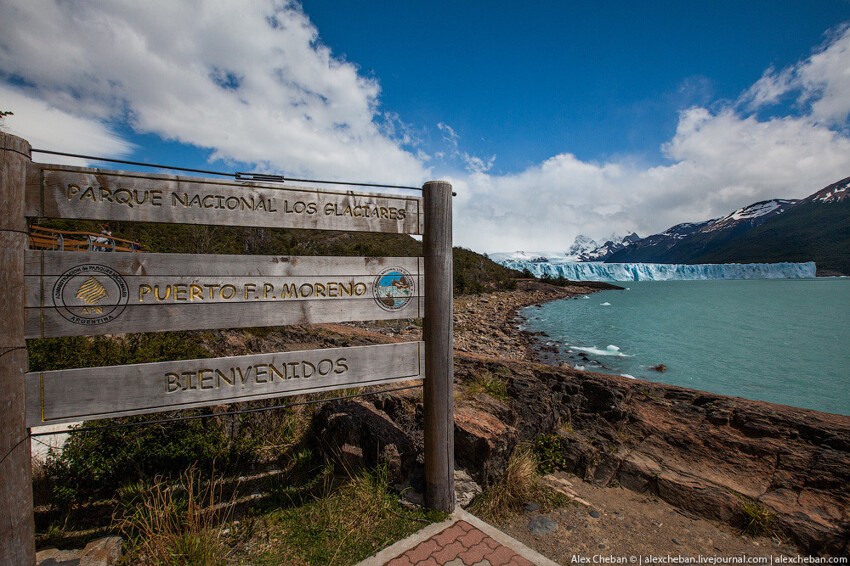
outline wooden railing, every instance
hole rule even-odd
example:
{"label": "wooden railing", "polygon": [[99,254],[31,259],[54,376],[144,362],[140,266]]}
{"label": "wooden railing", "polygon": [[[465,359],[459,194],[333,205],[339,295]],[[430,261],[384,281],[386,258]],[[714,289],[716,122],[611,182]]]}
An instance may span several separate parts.
{"label": "wooden railing", "polygon": [[74,251],[99,251],[128,252],[141,251],[142,247],[140,243],[101,233],[62,230],[30,225],[29,230],[29,244],[31,249]]}

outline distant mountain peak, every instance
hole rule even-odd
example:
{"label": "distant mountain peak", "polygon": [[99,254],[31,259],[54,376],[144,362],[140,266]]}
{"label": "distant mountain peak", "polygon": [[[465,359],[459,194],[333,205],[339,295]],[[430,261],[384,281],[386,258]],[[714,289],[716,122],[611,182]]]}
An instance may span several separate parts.
{"label": "distant mountain peak", "polygon": [[793,261],[798,262],[817,261],[819,274],[850,274],[850,217],[846,208],[850,203],[850,176],[828,186],[801,200],[781,199],[764,200],[741,208],[725,216],[701,222],[678,224],[661,233],[652,235],[631,244],[606,258],[606,262],[685,263],[751,263]]}
{"label": "distant mountain peak", "polygon": [[568,256],[579,262],[596,262],[603,261],[612,254],[627,247],[633,243],[641,240],[640,236],[635,232],[631,232],[624,236],[613,235],[602,244],[598,244],[595,240],[583,235],[577,236],[574,243],[567,252]]}
{"label": "distant mountain peak", "polygon": [[831,203],[842,202],[850,197],[850,177],[848,177],[828,186],[808,197],[800,202],[806,202]]}
{"label": "distant mountain peak", "polygon": [[752,227],[764,222],[768,217],[780,214],[800,201],[792,199],[771,199],[773,200],[762,201],[740,208],[726,216],[713,221],[704,229],[707,231],[715,231],[733,227],[744,222],[749,222]]}

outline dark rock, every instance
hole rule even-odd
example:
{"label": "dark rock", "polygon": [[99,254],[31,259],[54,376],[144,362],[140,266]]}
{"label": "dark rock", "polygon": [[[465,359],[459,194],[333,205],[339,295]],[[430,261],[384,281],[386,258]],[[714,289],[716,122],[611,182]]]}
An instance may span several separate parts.
{"label": "dark rock", "polygon": [[348,470],[362,466],[372,467],[383,464],[387,467],[391,481],[398,483],[405,483],[416,466],[416,451],[412,442],[387,415],[370,404],[362,401],[341,401],[324,405],[314,416],[313,422],[314,436],[317,446],[326,457]]}
{"label": "dark rock", "polygon": [[616,475],[621,464],[621,460],[615,456],[608,454],[603,454],[599,463],[594,470],[592,484],[603,486],[607,486]]}
{"label": "dark rock", "polygon": [[594,509],[589,511],[589,515],[593,518],[599,518],[601,517],[601,513],[597,510]]}
{"label": "dark rock", "polygon": [[524,512],[534,512],[539,511],[541,507],[538,503],[534,502],[526,502],[523,507]]}
{"label": "dark rock", "polygon": [[528,527],[530,532],[536,535],[543,535],[550,534],[556,531],[558,527],[557,523],[550,518],[544,515],[536,515],[529,520]]}

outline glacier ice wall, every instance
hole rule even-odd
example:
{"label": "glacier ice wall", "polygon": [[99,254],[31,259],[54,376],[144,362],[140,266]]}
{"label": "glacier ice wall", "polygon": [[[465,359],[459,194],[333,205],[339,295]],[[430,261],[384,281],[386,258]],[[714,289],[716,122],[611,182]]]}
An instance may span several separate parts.
{"label": "glacier ice wall", "polygon": [[527,269],[537,277],[561,277],[576,281],[642,281],[758,279],[813,278],[817,275],[815,262],[798,263],[714,264],[685,265],[681,264],[575,262],[535,262],[523,260],[503,260],[501,264],[520,271]]}

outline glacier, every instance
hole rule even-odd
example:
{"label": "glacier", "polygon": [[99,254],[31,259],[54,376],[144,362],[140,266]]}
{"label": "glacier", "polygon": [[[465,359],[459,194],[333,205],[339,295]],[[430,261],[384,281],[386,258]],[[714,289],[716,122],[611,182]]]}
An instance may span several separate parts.
{"label": "glacier", "polygon": [[498,262],[507,267],[521,271],[527,270],[537,277],[564,278],[575,281],[656,281],[679,280],[710,280],[816,278],[816,264],[812,262],[797,263],[705,264],[690,265],[680,264],[621,263],[584,262],[545,262],[514,259],[506,259]]}

